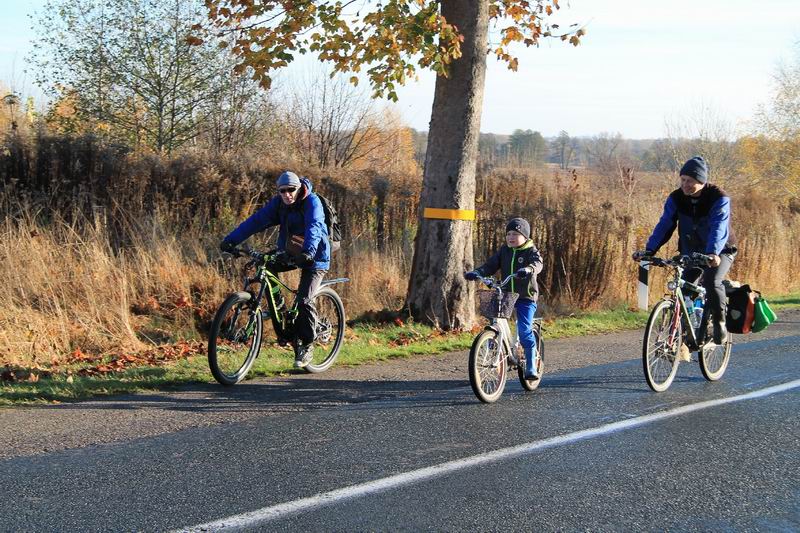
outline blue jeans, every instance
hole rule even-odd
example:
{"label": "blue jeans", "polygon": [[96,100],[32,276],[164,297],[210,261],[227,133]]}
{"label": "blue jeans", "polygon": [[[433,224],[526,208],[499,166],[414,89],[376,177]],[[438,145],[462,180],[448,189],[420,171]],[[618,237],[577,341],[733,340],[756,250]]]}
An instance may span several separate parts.
{"label": "blue jeans", "polygon": [[534,374],[536,352],[536,339],[532,328],[534,316],[537,308],[536,302],[529,300],[518,299],[515,304],[515,308],[517,315],[517,333],[524,350],[526,361],[526,366],[525,373],[528,378]]}

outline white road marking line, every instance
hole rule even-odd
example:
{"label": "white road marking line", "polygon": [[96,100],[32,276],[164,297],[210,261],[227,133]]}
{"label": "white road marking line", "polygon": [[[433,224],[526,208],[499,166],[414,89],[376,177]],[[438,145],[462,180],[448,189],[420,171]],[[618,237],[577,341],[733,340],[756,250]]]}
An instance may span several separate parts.
{"label": "white road marking line", "polygon": [[178,531],[194,532],[228,530],[252,526],[300,512],[416,483],[465,469],[533,453],[548,448],[560,446],[633,428],[674,417],[722,405],[768,396],[800,387],[800,379],[740,395],[695,403],[660,412],[627,419],[604,425],[502,449],[392,476],[319,494],[312,496],[267,507],[257,510],[186,528]]}

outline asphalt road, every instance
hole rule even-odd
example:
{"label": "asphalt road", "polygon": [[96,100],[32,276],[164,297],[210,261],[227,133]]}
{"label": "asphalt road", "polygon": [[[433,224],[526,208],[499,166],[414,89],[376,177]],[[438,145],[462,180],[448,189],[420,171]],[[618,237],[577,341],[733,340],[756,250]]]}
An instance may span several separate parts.
{"label": "asphalt road", "polygon": [[[49,417],[95,418],[107,406],[106,432],[115,435],[109,443],[59,444],[29,452],[7,451],[0,465],[0,531],[180,530],[202,525],[215,530],[223,524],[264,531],[505,530],[800,530],[800,331],[795,320],[773,326],[771,334],[735,345],[730,366],[722,381],[710,384],[702,378],[697,363],[683,364],[672,387],[663,394],[652,393],[645,384],[635,344],[621,350],[624,360],[548,372],[538,392],[526,393],[512,380],[498,403],[488,406],[477,403],[463,374],[439,374],[416,380],[335,380],[316,377],[255,382],[219,393],[217,389],[195,391],[184,404],[180,395],[135,397],[49,409],[2,412],[3,434],[26,435],[20,412],[36,426],[37,412]],[[170,419],[193,419],[192,425],[173,424],[137,435],[111,431],[115,422],[129,427],[124,405],[134,412],[149,401],[172,413]],[[635,335],[620,334],[621,344],[631,343]],[[559,350],[554,350],[552,368],[558,368]],[[592,346],[591,338],[572,345]]]}

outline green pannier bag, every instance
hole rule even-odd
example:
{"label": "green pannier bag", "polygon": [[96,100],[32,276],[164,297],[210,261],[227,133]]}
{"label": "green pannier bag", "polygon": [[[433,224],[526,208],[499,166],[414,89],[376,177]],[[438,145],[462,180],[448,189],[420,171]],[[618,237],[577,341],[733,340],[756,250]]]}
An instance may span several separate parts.
{"label": "green pannier bag", "polygon": [[765,298],[759,296],[755,301],[754,321],[752,327],[752,332],[759,332],[763,330],[776,320],[777,316],[769,306]]}

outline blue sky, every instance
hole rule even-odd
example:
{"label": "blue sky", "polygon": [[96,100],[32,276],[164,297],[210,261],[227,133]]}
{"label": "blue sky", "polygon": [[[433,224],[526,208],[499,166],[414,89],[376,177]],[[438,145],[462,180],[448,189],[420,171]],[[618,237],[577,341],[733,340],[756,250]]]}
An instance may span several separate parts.
{"label": "blue sky", "polygon": [[[489,57],[481,131],[507,134],[517,128],[537,130],[550,137],[563,129],[574,135],[593,135],[602,132],[619,132],[628,138],[649,138],[663,136],[665,121],[694,113],[703,104],[742,129],[760,104],[769,100],[771,79],[779,61],[792,59],[794,50],[800,51],[800,0],[766,0],[758,2],[739,0],[609,0],[562,0],[558,20],[563,26],[575,22],[585,26],[587,34],[578,48],[553,40],[543,42],[539,49],[517,48],[521,66],[516,74]],[[32,33],[27,15],[42,6],[45,0],[0,0],[0,83],[26,93],[36,93],[30,74],[24,74]],[[419,79],[401,90],[397,108],[412,128],[427,129],[433,97],[434,75],[424,72]]]}

